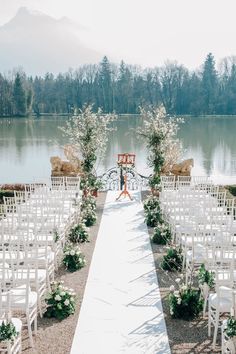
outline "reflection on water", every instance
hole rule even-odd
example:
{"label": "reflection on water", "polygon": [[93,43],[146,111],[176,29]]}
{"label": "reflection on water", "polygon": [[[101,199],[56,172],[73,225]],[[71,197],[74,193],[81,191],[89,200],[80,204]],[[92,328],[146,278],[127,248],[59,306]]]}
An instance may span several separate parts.
{"label": "reflection on water", "polygon": [[[66,117],[40,117],[42,118],[13,119],[0,119],[0,183],[23,182],[29,182],[35,180],[43,180],[50,178],[50,157],[57,155],[63,157],[63,146],[66,142],[61,133],[57,127],[65,124]],[[235,133],[236,129],[236,117],[192,117],[186,119],[179,132],[179,136],[183,143],[184,149],[184,158],[194,157],[195,165],[193,171],[193,175],[208,175],[215,176],[219,182],[231,183],[236,182],[236,151]],[[114,124],[117,130],[110,133],[108,146],[106,155],[104,159],[98,162],[97,169],[99,174],[116,164],[116,157],[118,153],[127,152],[134,152],[137,156],[137,170],[143,174],[148,175],[150,171],[147,166],[146,161],[147,152],[142,141],[138,140],[134,129],[141,124],[141,118],[137,116],[120,117]]]}

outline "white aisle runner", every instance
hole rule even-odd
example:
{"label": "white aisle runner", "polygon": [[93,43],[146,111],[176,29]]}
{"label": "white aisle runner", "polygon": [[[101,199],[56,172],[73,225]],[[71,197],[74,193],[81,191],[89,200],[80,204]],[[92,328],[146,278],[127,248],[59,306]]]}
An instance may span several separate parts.
{"label": "white aisle runner", "polygon": [[86,287],[79,318],[70,354],[114,354],[118,353],[137,354],[169,354],[170,350],[163,313],[159,289],[155,271],[153,256],[149,239],[147,228],[144,222],[143,206],[138,192],[133,193],[134,200],[129,202],[128,198],[116,201],[117,192],[109,191],[106,200]]}

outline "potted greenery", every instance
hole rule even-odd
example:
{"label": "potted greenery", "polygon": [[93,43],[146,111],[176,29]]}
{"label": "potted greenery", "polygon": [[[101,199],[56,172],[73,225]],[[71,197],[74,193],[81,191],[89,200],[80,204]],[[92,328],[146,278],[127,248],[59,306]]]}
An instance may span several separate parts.
{"label": "potted greenery", "polygon": [[97,197],[98,197],[98,191],[102,189],[103,187],[103,182],[95,176],[94,175],[90,175],[88,181],[89,189],[92,196]]}
{"label": "potted greenery", "polygon": [[69,240],[74,243],[81,242],[81,243],[85,242],[89,242],[89,236],[87,228],[83,222],[80,222],[70,230],[69,235]]}
{"label": "potted greenery", "polygon": [[186,320],[190,320],[198,316],[201,311],[202,311],[203,307],[203,301],[200,295],[200,290],[194,289],[190,286],[183,285],[179,285],[179,289],[176,291],[174,285],[170,287],[169,301],[170,315],[174,318],[181,318]]}
{"label": "potted greenery", "polygon": [[68,289],[67,287],[63,286],[63,281],[58,281],[60,282],[52,282],[51,285],[51,291],[47,294],[46,299],[46,303],[47,307],[46,311],[44,315],[46,317],[52,317],[57,318],[61,320],[69,316],[75,312],[75,298],[76,294],[74,293],[73,289]]}
{"label": "potted greenery", "polygon": [[87,209],[89,206],[92,210],[96,211],[96,199],[95,197],[91,195],[86,195],[88,196],[83,196],[82,198],[82,202],[80,207],[82,211],[85,209]]}
{"label": "potted greenery", "polygon": [[96,222],[97,218],[96,213],[93,208],[89,205],[81,211],[81,219],[82,221],[86,226],[87,227],[93,226]]}
{"label": "potted greenery", "polygon": [[0,326],[0,340],[2,347],[7,348],[9,344],[10,343],[14,342],[14,341],[19,334],[16,330],[16,328],[12,322],[10,320],[10,322],[3,320],[2,319]]}
{"label": "potted greenery", "polygon": [[228,340],[227,346],[230,351],[230,353],[235,354],[236,352],[236,319],[235,319],[231,317],[227,320],[226,325],[226,326],[224,330],[224,334],[225,334]]}
{"label": "potted greenery", "polygon": [[173,248],[169,248],[167,254],[164,256],[163,257],[161,264],[162,269],[164,270],[173,271],[180,270],[182,267],[183,258],[182,254],[181,249],[172,247]]}
{"label": "potted greenery", "polygon": [[86,263],[84,255],[81,252],[79,247],[74,245],[70,243],[69,243],[65,246],[63,256],[63,263],[68,271],[73,272],[80,269],[85,266]]}
{"label": "potted greenery", "polygon": [[214,274],[206,269],[204,264],[201,264],[201,265],[198,272],[198,278],[199,286],[202,292],[204,299],[208,297],[209,291],[214,285]]}
{"label": "potted greenery", "polygon": [[159,223],[163,222],[162,217],[160,205],[159,200],[156,196],[151,196],[145,200],[144,205],[145,223],[146,221],[147,226],[152,227],[156,226]]}
{"label": "potted greenery", "polygon": [[165,245],[170,243],[171,239],[171,233],[169,225],[165,222],[158,222],[158,223],[154,229],[154,232],[152,238],[152,242],[161,245]]}
{"label": "potted greenery", "polygon": [[149,196],[144,202],[144,208],[145,212],[150,211],[148,210],[158,209],[156,208],[160,209],[160,203],[159,198],[158,198],[155,196]]}

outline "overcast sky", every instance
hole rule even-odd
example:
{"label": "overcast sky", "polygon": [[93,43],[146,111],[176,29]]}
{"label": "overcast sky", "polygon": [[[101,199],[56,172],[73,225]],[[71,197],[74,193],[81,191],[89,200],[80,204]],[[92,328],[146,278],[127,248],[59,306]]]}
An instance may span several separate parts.
{"label": "overcast sky", "polygon": [[98,50],[103,53],[118,61],[123,58],[126,62],[146,66],[162,65],[166,59],[175,60],[191,69],[196,68],[202,63],[209,52],[213,53],[217,61],[226,56],[236,55],[236,0],[103,0],[0,0],[0,25],[4,24],[14,16],[20,6],[24,6],[34,10],[40,11],[57,18],[64,16],[69,17],[82,25],[87,29],[83,32],[84,40],[88,46]]}

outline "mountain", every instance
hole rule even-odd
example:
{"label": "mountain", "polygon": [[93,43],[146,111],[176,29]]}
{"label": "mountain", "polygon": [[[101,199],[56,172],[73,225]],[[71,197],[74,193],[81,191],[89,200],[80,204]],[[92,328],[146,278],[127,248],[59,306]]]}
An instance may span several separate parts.
{"label": "mountain", "polygon": [[4,25],[0,27],[0,72],[5,72],[21,65],[27,74],[38,75],[42,75],[48,72],[57,73],[67,71],[69,67],[74,68],[86,63],[94,63],[101,60],[102,54],[99,53],[89,48],[88,49],[81,39],[83,31],[87,30],[65,17],[58,20],[39,12],[33,12],[22,6],[10,21]]}

